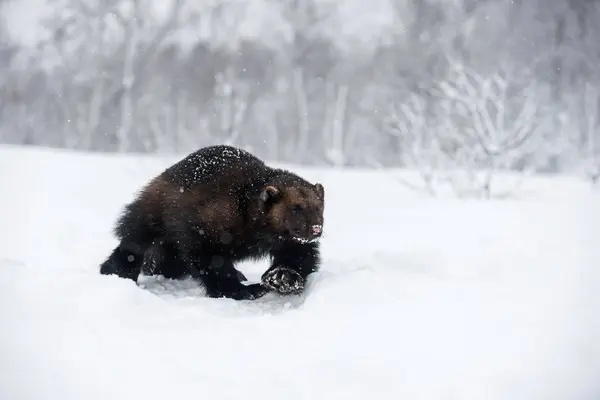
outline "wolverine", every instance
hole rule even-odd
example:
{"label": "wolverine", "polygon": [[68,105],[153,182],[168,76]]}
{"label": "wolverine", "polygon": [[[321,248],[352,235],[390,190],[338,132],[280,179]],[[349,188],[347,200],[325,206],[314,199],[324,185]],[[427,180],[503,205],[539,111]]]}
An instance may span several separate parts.
{"label": "wolverine", "polygon": [[[175,279],[190,276],[205,288],[207,296],[246,300],[256,299],[271,291],[283,295],[303,293],[307,277],[318,270],[320,264],[319,241],[323,233],[324,188],[321,183],[312,183],[287,170],[269,167],[259,158],[242,149],[223,145],[200,148],[168,168],[147,183],[130,203],[125,206],[113,231],[120,243],[100,266],[100,274],[114,275],[136,281],[140,273]],[[247,259],[258,260],[264,257],[270,258],[270,266],[263,274],[259,283],[245,284],[246,277],[235,268],[236,263]]]}

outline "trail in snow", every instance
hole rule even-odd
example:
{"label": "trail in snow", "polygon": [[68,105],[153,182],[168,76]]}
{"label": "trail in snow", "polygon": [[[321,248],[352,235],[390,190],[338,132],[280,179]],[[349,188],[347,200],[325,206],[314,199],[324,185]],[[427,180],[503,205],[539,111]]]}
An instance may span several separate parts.
{"label": "trail in snow", "polygon": [[[306,295],[284,299],[271,294],[253,302],[204,298],[202,289],[191,281],[170,281],[157,277],[143,277],[141,288],[129,281],[97,274],[98,265],[116,243],[110,232],[119,210],[148,179],[176,159],[78,154],[46,150],[2,147],[0,153],[0,302],[0,399],[156,399],[183,397],[222,399],[319,399],[376,397],[382,399],[592,399],[600,397],[600,328],[598,231],[600,224],[599,197],[570,178],[533,180],[528,185],[537,194],[527,199],[485,202],[422,198],[405,191],[384,173],[297,169],[304,177],[325,183],[327,201],[322,271],[311,278]],[[246,262],[241,268],[250,280],[257,280],[267,264]]]}

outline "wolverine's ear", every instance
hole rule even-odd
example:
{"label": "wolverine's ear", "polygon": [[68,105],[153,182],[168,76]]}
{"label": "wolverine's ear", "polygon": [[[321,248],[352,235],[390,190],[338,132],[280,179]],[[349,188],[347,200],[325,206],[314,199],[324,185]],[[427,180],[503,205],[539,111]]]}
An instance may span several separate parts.
{"label": "wolverine's ear", "polygon": [[273,186],[266,186],[261,192],[260,197],[261,201],[266,202],[275,200],[279,197],[280,193],[279,189]]}
{"label": "wolverine's ear", "polygon": [[324,198],[324,188],[322,184],[318,183],[317,182],[314,186],[320,198]]}

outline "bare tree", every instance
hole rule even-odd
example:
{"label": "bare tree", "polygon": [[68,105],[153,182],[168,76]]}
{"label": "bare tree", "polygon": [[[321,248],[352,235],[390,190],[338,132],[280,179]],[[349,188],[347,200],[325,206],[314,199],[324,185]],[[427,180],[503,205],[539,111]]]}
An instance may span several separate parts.
{"label": "bare tree", "polygon": [[[440,184],[446,180],[444,176],[449,156],[443,152],[438,136],[434,134],[436,125],[428,118],[427,103],[424,97],[411,92],[402,103],[392,103],[386,116],[384,126],[385,132],[391,136],[394,141],[398,143],[397,147],[401,149],[398,162],[404,167],[417,172],[420,182],[413,182],[399,176],[395,178],[398,182],[411,189],[424,192],[435,197]],[[371,164],[379,166],[375,160],[371,159]]]}
{"label": "bare tree", "polygon": [[496,171],[516,169],[518,164],[527,169],[531,156],[545,129],[549,128],[549,118],[544,112],[538,95],[540,88],[533,82],[525,84],[511,80],[518,72],[507,70],[484,76],[467,66],[454,62],[449,79],[440,83],[437,91],[442,109],[446,111],[446,117],[454,122],[455,132],[439,132],[453,157],[468,173],[474,185],[469,191],[478,192],[488,198],[492,196],[492,185]]}
{"label": "bare tree", "polygon": [[[498,171],[534,168],[553,173],[580,167],[585,162],[591,180],[598,180],[598,121],[592,116],[598,72],[598,4],[592,1],[546,2],[539,0],[496,2],[485,0],[438,1],[391,0],[387,5],[395,23],[381,29],[371,48],[353,43],[357,35],[341,28],[361,25],[363,14],[350,15],[351,7],[317,0],[214,1],[206,4],[185,0],[152,1],[148,0],[50,0],[54,12],[44,23],[48,40],[32,51],[7,36],[0,38],[0,81],[0,134],[3,141],[113,151],[182,151],[206,143],[222,142],[251,147],[279,161],[348,165],[407,166],[418,171],[414,185],[429,193],[437,193],[448,185],[462,195],[496,195],[499,187]],[[281,35],[258,36],[248,19],[266,16]],[[527,81],[511,73],[527,66],[537,81]],[[544,98],[546,84],[553,89],[551,99]],[[540,112],[547,105],[552,112]]]}
{"label": "bare tree", "polygon": [[124,29],[124,40],[123,67],[121,85],[119,89],[120,99],[120,122],[117,133],[119,146],[117,151],[124,152],[129,151],[135,108],[134,103],[135,99],[134,88],[135,83],[140,80],[150,60],[155,54],[164,40],[175,27],[178,20],[179,12],[183,3],[182,0],[173,0],[168,16],[152,33],[142,49],[143,22],[148,20],[148,9],[150,5],[146,3],[146,9],[142,8],[142,0],[129,0],[130,13],[118,14]]}
{"label": "bare tree", "polygon": [[[289,106],[288,112],[294,124],[289,128],[294,134],[284,145],[286,155],[291,158],[306,154],[309,149],[311,129],[314,125],[314,121],[320,120],[319,111],[322,113],[325,108],[323,100],[324,78],[331,67],[330,62],[331,51],[330,44],[323,34],[323,29],[335,14],[335,7],[325,8],[325,4],[315,0],[287,0],[283,2],[277,1],[277,6],[281,8],[283,18],[289,26],[291,33],[283,46],[282,52],[286,55],[281,66],[287,88],[285,101]],[[291,121],[286,121],[289,126]]]}
{"label": "bare tree", "polygon": [[583,139],[581,149],[583,153],[581,157],[583,161],[585,176],[595,185],[600,179],[600,144],[598,143],[600,136],[600,122],[599,118],[600,96],[597,88],[586,83],[583,100],[583,110],[584,116],[582,125]]}
{"label": "bare tree", "polygon": [[328,93],[333,101],[328,101],[323,134],[323,139],[326,143],[324,145],[326,159],[333,165],[340,168],[346,164],[346,154],[351,143],[348,143],[345,127],[347,118],[347,106],[349,91],[348,85],[343,85],[339,86],[329,83],[328,88]]}
{"label": "bare tree", "polygon": [[248,90],[239,79],[237,79],[233,68],[230,66],[223,72],[217,74],[217,84],[215,90],[214,102],[219,134],[222,135],[223,142],[229,145],[237,145],[241,134],[241,127],[247,114],[249,98]]}
{"label": "bare tree", "polygon": [[413,94],[409,95],[406,101],[394,107],[388,115],[387,131],[401,142],[401,164],[417,171],[423,183],[420,187],[412,183],[412,187],[435,195],[443,185],[448,185],[458,196],[481,196],[488,198],[501,195],[492,189],[496,172],[514,170],[528,166],[547,125],[548,120],[541,111],[537,95],[537,87],[533,84],[523,86],[509,80],[510,74],[499,72],[485,77],[465,65],[453,64],[448,80],[440,82],[433,94],[437,96],[429,107],[424,97]]}
{"label": "bare tree", "polygon": [[51,34],[49,40],[43,43],[41,56],[45,62],[52,61],[54,73],[62,72],[60,103],[66,114],[65,118],[75,129],[75,142],[71,140],[70,146],[89,149],[93,138],[98,132],[102,123],[114,115],[118,115],[116,134],[118,152],[131,150],[136,103],[140,96],[144,74],[151,60],[167,36],[176,28],[180,10],[183,0],[173,0],[165,18],[158,22],[151,15],[151,3],[144,0],[112,0],[100,2],[89,0],[67,0],[56,5],[56,14],[46,19],[43,23]]}

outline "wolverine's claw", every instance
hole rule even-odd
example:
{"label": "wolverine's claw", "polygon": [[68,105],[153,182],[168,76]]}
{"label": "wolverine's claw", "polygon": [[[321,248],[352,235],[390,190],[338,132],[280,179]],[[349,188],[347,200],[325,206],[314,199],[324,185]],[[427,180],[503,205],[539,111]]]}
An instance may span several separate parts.
{"label": "wolverine's claw", "polygon": [[284,295],[293,294],[298,294],[302,292],[304,288],[304,278],[297,272],[291,269],[284,267],[278,267],[266,272],[262,278],[262,284],[272,290]]}

